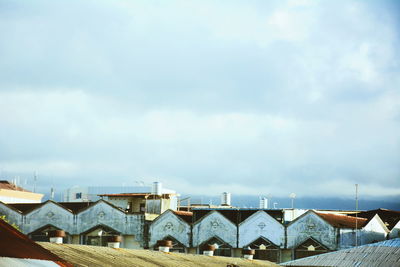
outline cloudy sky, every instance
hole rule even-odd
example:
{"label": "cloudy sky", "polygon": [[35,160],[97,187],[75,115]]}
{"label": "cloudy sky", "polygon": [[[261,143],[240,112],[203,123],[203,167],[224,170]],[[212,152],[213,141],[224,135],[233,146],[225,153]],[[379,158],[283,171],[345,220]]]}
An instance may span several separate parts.
{"label": "cloudy sky", "polygon": [[0,174],[3,179],[18,176],[31,181],[34,170],[38,172],[40,186],[69,187],[75,185],[134,185],[134,181],[160,181],[166,186],[182,193],[216,194],[226,190],[235,194],[271,194],[283,197],[294,191],[301,196],[353,196],[354,184],[358,182],[362,194],[376,197],[400,194],[400,4],[396,1],[280,1],[188,1],[52,1],[0,0]]}

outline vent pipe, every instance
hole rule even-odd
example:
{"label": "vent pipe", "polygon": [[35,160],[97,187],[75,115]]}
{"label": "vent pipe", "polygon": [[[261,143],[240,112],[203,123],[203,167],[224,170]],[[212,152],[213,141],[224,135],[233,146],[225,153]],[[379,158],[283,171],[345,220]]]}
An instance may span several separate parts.
{"label": "vent pipe", "polygon": [[260,197],[260,201],[259,206],[260,209],[268,209],[268,198],[264,197]]}
{"label": "vent pipe", "polygon": [[160,252],[169,252],[171,247],[172,247],[172,241],[170,240],[158,240],[157,243]]}
{"label": "vent pipe", "polygon": [[120,244],[122,240],[121,236],[108,236],[107,239],[107,246],[111,248],[120,248]]}
{"label": "vent pipe", "polygon": [[158,195],[158,196],[162,195],[162,183],[160,182],[153,182],[152,191],[151,193],[154,195]]}
{"label": "vent pipe", "polygon": [[255,253],[255,250],[250,248],[250,247],[243,249],[242,252],[244,258],[249,260],[253,260],[253,257]]}
{"label": "vent pipe", "polygon": [[61,244],[63,243],[63,239],[66,235],[65,236],[65,231],[61,230],[53,230],[48,232],[49,240],[52,243]]}
{"label": "vent pipe", "polygon": [[221,196],[221,205],[224,206],[231,206],[231,193],[225,192],[223,192]]}
{"label": "vent pipe", "polygon": [[203,255],[209,256],[213,256],[214,254],[215,249],[216,249],[214,245],[205,245],[203,253]]}

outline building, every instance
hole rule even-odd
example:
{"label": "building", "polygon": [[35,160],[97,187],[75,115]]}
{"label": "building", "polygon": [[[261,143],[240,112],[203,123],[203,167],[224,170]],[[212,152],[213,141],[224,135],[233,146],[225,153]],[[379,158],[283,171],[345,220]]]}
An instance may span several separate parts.
{"label": "building", "polygon": [[0,180],[0,201],[6,203],[40,203],[43,197],[43,194],[34,193],[24,189],[20,187],[13,183],[11,183],[5,180]]}
{"label": "building", "polygon": [[[48,241],[48,233],[55,230],[65,230],[64,242],[72,244],[80,244],[106,246],[108,237],[121,236],[121,248],[151,248],[156,250],[159,240],[171,240],[173,244],[171,250],[196,254],[202,254],[209,245],[215,245],[214,255],[240,257],[243,249],[250,247],[256,251],[253,258],[279,262],[310,256],[383,240],[389,236],[389,230],[377,213],[371,218],[358,218],[326,211],[309,210],[292,221],[286,221],[285,218],[292,218],[292,209],[290,215],[285,215],[286,210],[271,209],[207,208],[195,208],[192,212],[178,211],[170,209],[162,212],[164,194],[142,194],[138,199],[145,202],[144,209],[140,209],[142,202],[129,201],[135,196],[111,196],[109,200],[102,199],[95,202],[61,202],[47,201],[43,203],[0,203],[0,215],[5,215],[10,222],[16,224],[23,232],[36,241]],[[147,200],[158,201],[161,214],[147,213]]]}
{"label": "building", "polygon": [[164,212],[170,209],[175,211],[177,208],[177,194],[173,193],[160,194],[160,195],[149,193],[124,193],[120,194],[104,194],[100,195],[101,198],[118,207],[124,210],[129,213],[142,213],[146,215],[146,220],[152,220]]}
{"label": "building", "polygon": [[173,240],[173,246],[169,251],[189,252],[191,237],[191,231],[192,213],[184,211],[178,211],[168,210],[158,217],[150,224],[149,229],[149,246],[157,251],[157,240]]}
{"label": "building", "polygon": [[108,236],[117,235],[122,236],[122,246],[126,248],[142,248],[148,245],[144,241],[145,214],[129,213],[103,200],[98,200],[97,202],[75,203],[70,203],[56,202],[49,200],[43,203],[11,204],[0,203],[0,214],[6,215],[7,219],[19,227],[23,233],[27,235],[35,241],[44,241],[48,240],[48,232],[55,230],[62,230],[66,232],[65,242],[76,244],[99,245],[106,245],[106,240]]}
{"label": "building", "polygon": [[175,191],[162,187],[162,184],[158,182],[154,182],[152,185],[141,183],[137,186],[94,186],[84,187],[76,186],[66,189],[63,194],[63,202],[94,202],[100,199],[100,195],[112,194],[127,193],[142,193],[151,194],[156,188],[159,189],[162,194],[176,193]]}
{"label": "building", "polygon": [[369,220],[365,218],[358,218],[350,216],[325,212],[318,212],[310,210],[287,225],[287,242],[285,254],[287,255],[283,260],[289,259],[290,254],[292,259],[296,259],[324,253],[331,251],[352,247],[362,244],[385,240],[388,232],[388,230],[377,214]]}

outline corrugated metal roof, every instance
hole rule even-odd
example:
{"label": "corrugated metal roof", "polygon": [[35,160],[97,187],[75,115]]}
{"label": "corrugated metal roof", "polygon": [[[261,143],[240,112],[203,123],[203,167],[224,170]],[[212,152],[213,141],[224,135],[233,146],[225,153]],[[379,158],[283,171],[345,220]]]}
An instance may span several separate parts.
{"label": "corrugated metal roof", "polygon": [[4,266],[23,267],[58,267],[60,266],[56,263],[52,261],[43,260],[27,259],[12,258],[6,257],[0,257],[0,266]]}
{"label": "corrugated metal roof", "polygon": [[287,266],[310,266],[353,267],[380,267],[385,266],[396,267],[400,267],[400,238],[389,240],[348,249],[314,256],[283,263],[280,265]]}
{"label": "corrugated metal roof", "polygon": [[205,267],[225,267],[229,265],[244,267],[262,266],[269,267],[279,267],[279,265],[267,261],[255,260],[248,260],[241,258],[196,255],[183,253],[166,253],[148,250],[128,249],[121,248],[115,249],[106,247],[65,244],[56,244],[45,242],[40,242],[39,244],[49,250],[72,263],[76,266],[106,266],[129,267],[134,266],[147,267],[177,267],[190,267],[194,266]]}

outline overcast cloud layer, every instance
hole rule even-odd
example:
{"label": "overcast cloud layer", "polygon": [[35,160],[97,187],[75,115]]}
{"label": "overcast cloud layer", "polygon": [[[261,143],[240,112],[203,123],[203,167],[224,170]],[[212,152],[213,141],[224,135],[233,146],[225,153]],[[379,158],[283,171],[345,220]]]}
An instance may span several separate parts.
{"label": "overcast cloud layer", "polygon": [[400,6],[397,1],[187,1],[11,1],[0,0],[0,167],[3,179],[18,174],[30,179],[34,170],[39,173],[40,183],[63,187],[78,185],[133,185],[135,181],[161,181],[167,187],[183,193],[212,194],[229,191],[235,194],[269,194],[285,196],[292,192],[305,196],[317,195],[348,196],[354,193],[354,184],[359,183],[362,194],[378,196],[400,194]]}

